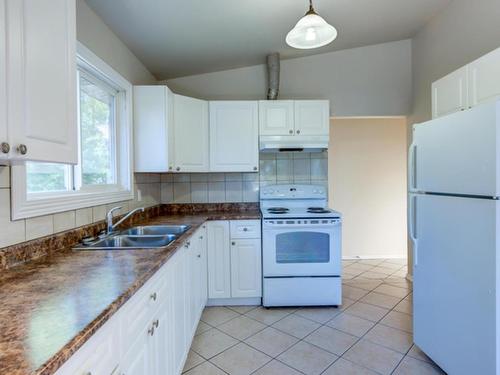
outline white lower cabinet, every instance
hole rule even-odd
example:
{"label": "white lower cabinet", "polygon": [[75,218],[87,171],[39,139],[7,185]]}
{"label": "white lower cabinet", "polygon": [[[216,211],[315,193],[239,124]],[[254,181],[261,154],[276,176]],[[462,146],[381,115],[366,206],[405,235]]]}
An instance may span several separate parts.
{"label": "white lower cabinet", "polygon": [[213,221],[201,226],[151,279],[143,286],[57,371],[56,375],[176,375],[181,374],[198,324],[204,308],[215,291],[230,298],[261,297],[261,275],[260,232],[260,225],[258,219],[249,221]]}
{"label": "white lower cabinet", "polygon": [[245,298],[260,298],[262,294],[261,241],[260,220],[237,220],[235,221],[216,221],[208,223],[208,280],[208,298],[212,300],[222,300],[222,303],[231,303],[226,299]]}

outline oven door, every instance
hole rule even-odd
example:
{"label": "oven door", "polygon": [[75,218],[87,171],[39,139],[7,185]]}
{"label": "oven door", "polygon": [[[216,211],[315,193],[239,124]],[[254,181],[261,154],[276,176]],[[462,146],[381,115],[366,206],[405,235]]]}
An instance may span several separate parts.
{"label": "oven door", "polygon": [[285,219],[281,220],[265,219],[263,223],[263,271],[264,277],[303,276],[340,276],[341,270],[341,223],[339,219]]}

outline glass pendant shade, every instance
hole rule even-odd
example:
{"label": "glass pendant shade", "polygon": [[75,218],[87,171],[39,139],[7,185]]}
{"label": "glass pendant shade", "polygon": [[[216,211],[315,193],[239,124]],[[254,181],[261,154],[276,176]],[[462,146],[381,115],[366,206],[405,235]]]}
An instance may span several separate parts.
{"label": "glass pendant shade", "polygon": [[325,21],[324,19],[314,12],[311,3],[310,9],[305,16],[300,19],[292,30],[286,35],[286,43],[292,47],[299,49],[311,49],[320,47],[328,44],[335,40],[338,34],[336,29]]}

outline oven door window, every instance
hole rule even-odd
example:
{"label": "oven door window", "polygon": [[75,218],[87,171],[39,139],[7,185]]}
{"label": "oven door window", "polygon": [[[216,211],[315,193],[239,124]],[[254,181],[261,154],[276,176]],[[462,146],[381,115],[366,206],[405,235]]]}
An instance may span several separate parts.
{"label": "oven door window", "polygon": [[312,232],[288,232],[286,233],[278,234],[276,237],[276,262],[281,264],[302,263],[326,263],[330,262],[330,237],[328,233]]}

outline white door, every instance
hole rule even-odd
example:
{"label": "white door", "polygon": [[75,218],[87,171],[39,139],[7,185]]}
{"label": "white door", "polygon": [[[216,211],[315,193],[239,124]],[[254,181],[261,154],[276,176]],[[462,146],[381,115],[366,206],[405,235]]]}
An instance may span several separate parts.
{"label": "white door", "polygon": [[467,76],[467,66],[465,66],[440,79],[432,84],[432,117],[435,118],[459,111],[464,110],[468,107]]}
{"label": "white door", "polygon": [[205,172],[209,170],[209,138],[208,115],[208,102],[202,100],[174,94],[174,129],[173,133],[174,141],[173,146],[174,172]]}
{"label": "white door", "polygon": [[244,297],[262,297],[262,276],[261,253],[261,239],[234,239],[231,243],[231,295],[233,298]]}
{"label": "white door", "polygon": [[6,52],[6,15],[5,0],[0,0],[0,160],[7,159],[10,147],[7,131],[7,99],[6,92],[7,88],[6,83],[6,61],[7,57]]}
{"label": "white door", "polygon": [[208,277],[208,298],[231,298],[231,293],[230,254],[229,221],[212,221],[207,223]]}
{"label": "white door", "polygon": [[248,172],[257,171],[259,162],[258,129],[259,125],[258,118],[258,101],[216,101],[210,103],[210,171],[215,172],[223,172],[227,171],[236,172]]}
{"label": "white door", "polygon": [[483,102],[496,98],[500,95],[500,49],[497,49],[490,53],[469,64],[468,68],[469,80],[469,106],[475,106]]}
{"label": "white door", "polygon": [[500,166],[497,147],[497,139],[499,123],[497,122],[500,112],[500,102],[495,102],[478,106],[466,111],[453,114],[421,124],[414,125],[413,143],[410,148],[409,158],[411,169],[409,184],[412,191],[422,191],[426,192],[492,196],[500,196],[500,182],[497,178]]}
{"label": "white door", "polygon": [[294,102],[295,132],[296,135],[304,135],[327,136],[329,135],[329,100],[298,100]]}
{"label": "white door", "polygon": [[328,223],[323,224],[318,220],[309,220],[309,224],[304,220],[297,220],[293,219],[283,220],[266,219],[263,223],[262,239],[264,277],[293,276],[340,276],[341,258],[341,224],[339,219],[327,219]]}
{"label": "white door", "polygon": [[76,48],[76,19],[75,0],[6,0],[7,8],[7,74],[9,78],[7,90],[8,100],[8,118],[9,138],[12,149],[11,158],[22,160],[33,160],[76,164],[78,160],[77,125]]}
{"label": "white door", "polygon": [[413,295],[414,313],[414,342],[448,374],[496,374],[496,357],[498,349],[497,335],[498,293],[498,252],[497,235],[500,231],[498,223],[499,211],[499,202],[492,200],[441,196],[419,195],[411,199],[411,210],[416,217],[416,225],[412,231],[416,239],[414,247],[414,291]]}
{"label": "white door", "polygon": [[281,135],[294,135],[294,102],[291,100],[279,100],[277,101],[259,101],[259,131],[260,135],[278,136]]}

